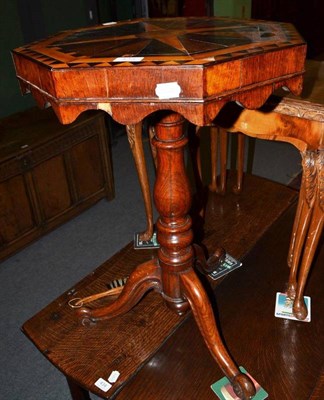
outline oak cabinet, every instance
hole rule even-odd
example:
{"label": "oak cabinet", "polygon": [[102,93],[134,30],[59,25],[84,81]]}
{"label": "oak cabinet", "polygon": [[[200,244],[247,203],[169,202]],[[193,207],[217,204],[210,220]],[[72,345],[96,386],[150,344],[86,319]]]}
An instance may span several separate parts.
{"label": "oak cabinet", "polygon": [[114,197],[114,188],[109,141],[103,112],[85,112],[72,125],[61,125],[51,109],[41,110],[35,108],[0,119],[0,259],[6,257],[40,236],[76,215],[105,196],[109,200]]}

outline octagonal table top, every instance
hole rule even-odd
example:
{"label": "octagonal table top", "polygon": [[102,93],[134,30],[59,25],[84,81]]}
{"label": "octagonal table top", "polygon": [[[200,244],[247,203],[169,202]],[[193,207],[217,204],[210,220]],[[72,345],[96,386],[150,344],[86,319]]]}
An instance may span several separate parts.
{"label": "octagonal table top", "polygon": [[143,19],[104,24],[99,26],[61,32],[51,37],[12,50],[16,70],[23,92],[31,91],[40,105],[51,104],[63,123],[71,122],[81,112],[87,109],[104,109],[120,123],[134,123],[157,109],[171,109],[180,113],[193,122],[200,125],[210,122],[225,103],[233,100],[238,101],[248,108],[256,108],[262,105],[268,96],[278,87],[286,86],[294,93],[300,93],[305,58],[306,44],[292,25],[282,23],[209,17],[186,18]]}

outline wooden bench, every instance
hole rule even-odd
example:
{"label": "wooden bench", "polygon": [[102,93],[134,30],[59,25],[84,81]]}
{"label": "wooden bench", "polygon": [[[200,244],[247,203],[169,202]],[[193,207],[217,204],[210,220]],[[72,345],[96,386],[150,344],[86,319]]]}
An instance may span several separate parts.
{"label": "wooden bench", "polygon": [[[169,309],[160,295],[152,291],[145,296],[133,309],[126,314],[108,320],[82,324],[75,310],[68,305],[70,300],[91,295],[107,290],[107,284],[114,279],[128,276],[137,265],[154,256],[156,250],[135,250],[131,243],[107,261],[24,324],[23,331],[42,353],[67,377],[74,400],[88,399],[88,391],[104,398],[111,398],[123,388],[127,389],[127,385],[131,380],[169,337],[182,325],[190,314],[180,317]],[[204,229],[205,234],[203,243],[210,252],[217,242],[227,249],[231,255],[239,259],[243,258],[275,221],[297,199],[297,192],[291,189],[267,180],[252,176],[246,176],[245,189],[240,198],[231,193],[223,197],[210,194]],[[107,379],[112,370],[118,370],[121,374],[119,379],[108,392],[104,392],[94,385],[99,378]],[[205,350],[213,372],[221,377],[222,371],[216,366],[212,365],[212,358]],[[95,306],[107,304],[107,297],[90,305]],[[273,294],[272,306],[274,307],[275,291],[285,289],[281,286],[272,288]],[[196,384],[189,390],[200,390],[202,385]],[[183,397],[155,397],[159,399],[178,399]],[[133,398],[149,398],[144,386],[144,395]],[[209,280],[210,288],[220,282]],[[196,336],[195,347],[199,341],[203,348],[203,342]],[[259,352],[254,350],[250,353],[252,358]],[[203,389],[208,392],[210,398],[211,392],[208,386]],[[283,269],[281,276],[288,273],[287,269]],[[196,391],[197,396],[182,398],[200,398]],[[268,206],[264,207],[265,198]],[[157,378],[160,372],[155,371]],[[272,318],[273,312],[267,317]],[[167,382],[160,383],[168,386]]]}

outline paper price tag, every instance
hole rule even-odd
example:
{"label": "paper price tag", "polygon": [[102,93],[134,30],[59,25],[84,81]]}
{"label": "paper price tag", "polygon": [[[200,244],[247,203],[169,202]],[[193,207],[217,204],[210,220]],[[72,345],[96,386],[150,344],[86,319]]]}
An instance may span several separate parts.
{"label": "paper price tag", "polygon": [[100,378],[95,382],[95,386],[102,390],[102,391],[107,392],[112,386],[111,384],[102,378]]}
{"label": "paper price tag", "polygon": [[161,83],[156,85],[155,92],[159,99],[165,99],[178,98],[181,92],[181,88],[179,84],[176,82],[169,82],[167,83]]}
{"label": "paper price tag", "polygon": [[108,378],[108,381],[111,383],[115,383],[119,377],[120,376],[120,372],[115,370],[114,371],[113,370]]}
{"label": "paper price tag", "polygon": [[114,59],[113,62],[140,62],[145,58],[143,57],[118,57]]}

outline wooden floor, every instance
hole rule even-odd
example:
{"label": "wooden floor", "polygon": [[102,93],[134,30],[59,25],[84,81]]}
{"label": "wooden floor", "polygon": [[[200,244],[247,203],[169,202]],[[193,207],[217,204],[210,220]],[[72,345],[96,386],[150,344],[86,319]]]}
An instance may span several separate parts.
{"label": "wooden floor", "polygon": [[[210,291],[215,313],[225,344],[235,360],[254,376],[269,394],[269,398],[275,400],[323,400],[324,377],[324,298],[323,294],[324,274],[324,247],[320,247],[306,291],[312,297],[312,322],[308,323],[274,318],[275,292],[284,290],[289,273],[286,261],[297,196],[296,192],[281,185],[259,178],[247,176],[244,183],[244,192],[239,196],[230,193],[226,196],[210,195],[206,212],[206,221],[202,235],[197,235],[210,253],[217,245],[222,245],[233,256],[243,260],[243,266],[217,282],[205,282]],[[121,400],[217,400],[209,386],[224,376],[210,355],[191,315],[180,318],[170,311],[157,293],[151,292],[127,314],[108,321],[102,321],[92,326],[82,326],[71,309],[66,305],[72,296],[80,297],[102,291],[109,280],[127,275],[137,264],[155,255],[153,250],[133,250],[132,245],[128,245],[95,271],[24,324],[23,330],[41,352],[67,376],[100,397]],[[104,377],[114,368],[122,373],[116,384],[105,394],[93,385],[99,377]]]}

